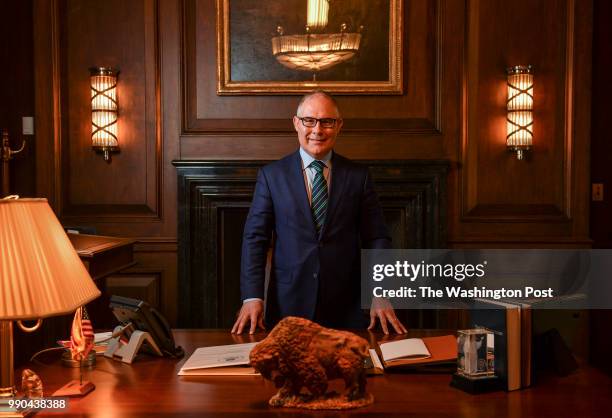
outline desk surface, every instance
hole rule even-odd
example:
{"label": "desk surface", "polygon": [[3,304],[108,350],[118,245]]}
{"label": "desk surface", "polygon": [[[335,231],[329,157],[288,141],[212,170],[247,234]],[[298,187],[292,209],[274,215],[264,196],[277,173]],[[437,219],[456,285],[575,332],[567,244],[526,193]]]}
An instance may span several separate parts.
{"label": "desk surface", "polygon": [[[563,417],[567,416],[598,417],[609,416],[612,405],[612,379],[596,369],[585,366],[564,379],[552,376],[542,377],[535,387],[509,393],[499,392],[474,396],[449,387],[450,374],[397,372],[368,378],[368,390],[375,395],[375,403],[369,407],[348,411],[313,412],[271,408],[266,402],[276,391],[272,384],[259,377],[207,376],[189,377],[177,376],[178,370],[187,357],[198,347],[262,340],[265,335],[260,333],[252,339],[248,336],[233,336],[226,330],[176,330],[175,335],[177,343],[185,348],[186,358],[179,360],[163,359],[141,356],[130,366],[98,356],[96,370],[84,372],[84,379],[93,381],[97,388],[84,398],[70,400],[69,414],[45,412],[35,416],[125,417],[150,416],[184,417],[217,416],[275,416],[299,412],[300,416],[344,416],[352,414],[365,414],[369,416],[486,417]],[[43,364],[30,365],[42,378],[46,394],[51,393],[71,379],[78,379],[78,370],[63,368],[56,359],[50,356],[39,358]],[[413,330],[410,336],[426,336],[440,333],[435,331]]]}

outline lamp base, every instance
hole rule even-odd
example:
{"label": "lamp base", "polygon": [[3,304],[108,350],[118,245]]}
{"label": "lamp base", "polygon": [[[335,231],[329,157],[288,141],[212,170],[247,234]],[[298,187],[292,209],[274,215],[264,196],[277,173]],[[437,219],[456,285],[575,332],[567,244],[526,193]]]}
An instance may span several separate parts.
{"label": "lamp base", "polygon": [[61,362],[64,367],[79,368],[86,368],[91,369],[95,368],[96,362],[96,354],[93,350],[89,353],[87,357],[81,361],[72,359],[70,351],[66,350],[62,355]]}
{"label": "lamp base", "polygon": [[0,320],[0,406],[6,405],[8,408],[8,400],[16,396],[16,392],[14,384],[13,350],[13,325],[11,320]]}
{"label": "lamp base", "polygon": [[0,400],[4,398],[6,398],[15,397],[17,392],[16,391],[15,386],[9,386],[7,387],[0,387]]}

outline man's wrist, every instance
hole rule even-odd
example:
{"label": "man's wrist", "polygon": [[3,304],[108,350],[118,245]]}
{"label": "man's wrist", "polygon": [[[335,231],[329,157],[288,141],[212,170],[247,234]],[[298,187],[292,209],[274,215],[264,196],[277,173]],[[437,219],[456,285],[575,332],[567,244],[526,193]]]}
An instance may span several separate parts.
{"label": "man's wrist", "polygon": [[248,302],[255,301],[259,301],[263,302],[263,299],[259,298],[248,298],[243,300],[243,304],[247,303]]}

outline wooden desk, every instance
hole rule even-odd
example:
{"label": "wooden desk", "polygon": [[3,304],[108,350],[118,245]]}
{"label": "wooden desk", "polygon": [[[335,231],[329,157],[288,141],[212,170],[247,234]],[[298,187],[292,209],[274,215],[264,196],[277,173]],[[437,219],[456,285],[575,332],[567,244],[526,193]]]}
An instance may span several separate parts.
{"label": "wooden desk", "polygon": [[[464,417],[598,417],[609,416],[612,405],[612,379],[597,370],[586,367],[565,378],[548,377],[541,380],[536,387],[510,393],[500,392],[474,396],[449,387],[450,376],[445,374],[389,373],[368,378],[368,390],[375,395],[375,403],[367,408],[338,412],[332,411],[320,412],[279,409],[269,407],[266,402],[276,391],[272,384],[259,377],[204,376],[196,377],[178,377],[177,373],[185,359],[179,360],[162,359],[143,356],[130,366],[98,356],[97,369],[85,373],[85,378],[94,382],[97,388],[84,398],[71,400],[69,414],[45,412],[36,416],[64,416],[111,417],[115,418],[149,416],[183,417],[218,416],[288,416],[297,412],[302,416],[345,416],[355,414],[365,414],[372,417],[389,416]],[[234,337],[226,330],[176,330],[176,342],[184,347],[188,357],[197,347],[250,341],[248,336]],[[52,364],[31,366],[43,379],[46,394],[51,393],[73,378],[78,378],[78,370],[62,368],[55,359],[41,357],[41,361]],[[435,333],[415,329],[410,336],[431,335]],[[261,340],[265,335],[257,334],[254,340]]]}
{"label": "wooden desk", "polygon": [[134,240],[125,238],[69,233],[68,236],[73,246],[93,279],[96,280],[117,272],[135,264],[133,257],[133,250]]}

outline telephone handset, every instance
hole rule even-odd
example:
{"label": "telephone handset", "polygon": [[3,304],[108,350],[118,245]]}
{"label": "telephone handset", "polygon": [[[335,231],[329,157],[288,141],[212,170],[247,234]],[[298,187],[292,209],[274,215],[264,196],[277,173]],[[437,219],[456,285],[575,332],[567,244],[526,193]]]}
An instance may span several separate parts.
{"label": "telephone handset", "polygon": [[175,342],[167,320],[155,309],[150,306],[147,302],[120,296],[112,295],[110,301],[110,307],[118,321],[123,325],[131,323],[134,329],[148,332],[165,356],[179,358],[184,356],[183,348],[175,346]]}

